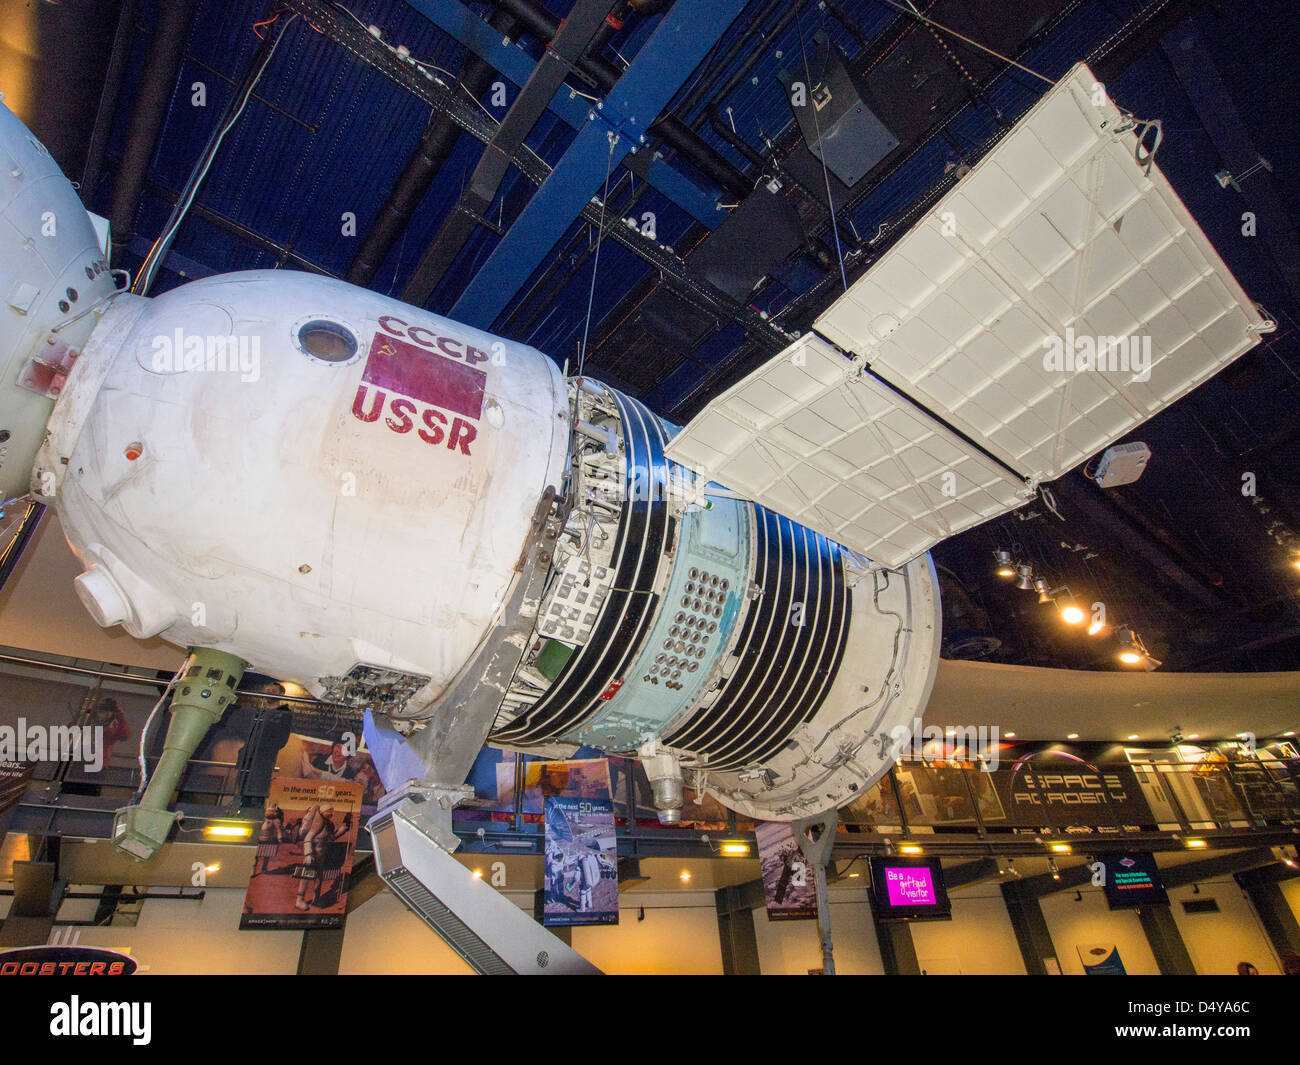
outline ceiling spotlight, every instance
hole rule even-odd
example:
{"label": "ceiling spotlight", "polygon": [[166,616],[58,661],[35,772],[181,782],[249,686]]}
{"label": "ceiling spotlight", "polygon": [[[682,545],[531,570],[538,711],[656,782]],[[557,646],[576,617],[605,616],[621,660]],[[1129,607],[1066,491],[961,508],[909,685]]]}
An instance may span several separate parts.
{"label": "ceiling spotlight", "polygon": [[1086,615],[1083,609],[1075,603],[1071,602],[1063,604],[1058,604],[1062,618],[1067,624],[1074,625],[1080,624],[1085,620]]}
{"label": "ceiling spotlight", "polygon": [[899,847],[900,853],[911,855],[918,855],[922,853],[922,849],[919,845],[911,844],[904,844]]}
{"label": "ceiling spotlight", "polygon": [[1185,846],[1191,849],[1202,849],[1208,845],[1204,839],[1194,838],[1189,838],[1184,840]]}
{"label": "ceiling spotlight", "polygon": [[1101,633],[1106,629],[1106,625],[1100,619],[1094,619],[1090,624],[1087,631],[1089,636],[1095,636]]}
{"label": "ceiling spotlight", "polygon": [[1117,638],[1120,646],[1119,659],[1124,665],[1139,665],[1147,671],[1153,671],[1162,663],[1150,655],[1141,640],[1131,628],[1125,627],[1117,630]]}
{"label": "ceiling spotlight", "polygon": [[1127,739],[1131,741],[1139,739],[1139,734],[1131,734],[1127,736]]}
{"label": "ceiling spotlight", "polygon": [[994,552],[995,558],[995,572],[997,576],[1008,579],[1016,575],[1016,571],[1009,552],[999,550]]}
{"label": "ceiling spotlight", "polygon": [[1071,845],[1063,842],[1055,842],[1050,845],[1051,852],[1066,854],[1071,853]]}
{"label": "ceiling spotlight", "polygon": [[1054,859],[1048,859],[1048,867],[1054,881],[1060,881],[1060,871],[1058,866]]}
{"label": "ceiling spotlight", "polygon": [[1016,586],[1023,590],[1031,590],[1034,586],[1033,573],[1031,565],[1021,563],[1016,566]]}
{"label": "ceiling spotlight", "polygon": [[748,856],[750,852],[749,844],[743,841],[723,841],[720,845],[720,850],[723,855],[741,857]]}
{"label": "ceiling spotlight", "polygon": [[691,881],[692,876],[689,871],[684,870],[679,874],[679,878],[683,883]]}
{"label": "ceiling spotlight", "polygon": [[1052,602],[1052,597],[1049,588],[1048,582],[1042,578],[1038,578],[1033,581],[1033,589],[1038,592],[1038,604],[1046,604]]}
{"label": "ceiling spotlight", "polygon": [[1005,738],[1015,738],[1016,732],[1012,731],[1008,731],[1003,734]]}

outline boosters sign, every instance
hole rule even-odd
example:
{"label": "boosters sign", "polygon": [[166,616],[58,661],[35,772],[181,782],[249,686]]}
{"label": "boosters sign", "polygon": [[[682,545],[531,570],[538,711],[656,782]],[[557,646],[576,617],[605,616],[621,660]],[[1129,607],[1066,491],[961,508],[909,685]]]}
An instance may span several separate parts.
{"label": "boosters sign", "polygon": [[379,318],[380,332],[375,333],[352,407],[353,416],[365,423],[381,422],[389,430],[429,446],[442,447],[458,455],[470,455],[482,415],[487,374],[477,367],[490,359],[488,353],[461,340],[433,333],[427,328],[412,326],[392,316]]}

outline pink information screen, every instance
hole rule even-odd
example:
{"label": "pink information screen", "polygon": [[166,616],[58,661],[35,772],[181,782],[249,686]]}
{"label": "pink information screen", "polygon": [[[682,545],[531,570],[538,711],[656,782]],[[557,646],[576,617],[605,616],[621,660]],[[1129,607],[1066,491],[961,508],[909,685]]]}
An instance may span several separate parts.
{"label": "pink information screen", "polygon": [[920,905],[935,906],[938,902],[932,875],[931,869],[923,866],[911,866],[907,867],[886,867],[885,872],[889,904],[898,907],[908,907]]}

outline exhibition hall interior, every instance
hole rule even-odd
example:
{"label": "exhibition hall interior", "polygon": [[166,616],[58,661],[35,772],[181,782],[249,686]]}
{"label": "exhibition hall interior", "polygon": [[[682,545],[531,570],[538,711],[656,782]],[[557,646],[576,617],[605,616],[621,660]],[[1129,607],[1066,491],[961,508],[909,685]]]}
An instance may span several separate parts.
{"label": "exhibition hall interior", "polygon": [[1300,178],[1298,8],[1251,0],[0,0],[0,975],[1300,975]]}

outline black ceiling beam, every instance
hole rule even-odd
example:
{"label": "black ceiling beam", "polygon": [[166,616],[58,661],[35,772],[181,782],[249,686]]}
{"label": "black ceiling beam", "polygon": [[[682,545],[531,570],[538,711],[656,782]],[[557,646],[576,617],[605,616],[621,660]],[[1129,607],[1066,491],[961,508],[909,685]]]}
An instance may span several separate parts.
{"label": "black ceiling beam", "polygon": [[478,221],[490,208],[509,170],[511,158],[523,148],[523,143],[615,7],[617,0],[577,0],[490,140],[455,205],[427,247],[403,289],[402,300],[415,306],[426,306],[430,296],[477,228]]}
{"label": "black ceiling beam", "polygon": [[1248,850],[1211,856],[1204,859],[1160,869],[1160,879],[1166,888],[1184,887],[1191,884],[1272,864],[1276,860],[1270,848],[1253,848]]}
{"label": "black ceiling beam", "polygon": [[[461,98],[450,87],[430,79],[395,54],[325,0],[284,0],[285,9],[302,15],[316,29],[368,65],[438,111],[446,112],[455,124],[486,145],[499,124],[477,106]],[[615,214],[604,215],[598,203],[587,203],[579,217],[651,265],[682,300],[710,314],[720,315],[739,324],[759,349],[769,355],[777,353],[794,339],[760,313],[738,302],[689,269],[679,256],[626,224]],[[513,154],[509,162],[533,184],[540,186],[551,173],[551,167],[525,147]],[[630,159],[643,159],[650,153],[638,153]]]}
{"label": "black ceiling beam", "polygon": [[[445,111],[434,110],[425,130],[387,196],[346,274],[346,280],[357,285],[368,286],[434,181],[458,141],[461,130]],[[460,70],[459,82],[469,94],[477,98],[489,87],[497,73],[491,65],[475,54],[468,52]],[[512,37],[518,33],[518,24],[509,16],[497,11],[489,21],[503,36]]]}
{"label": "black ceiling beam", "polygon": [[112,200],[109,215],[114,265],[118,265],[134,234],[134,227],[148,170],[153,157],[174,89],[183,49],[194,10],[194,0],[170,0],[158,5],[157,19],[151,38],[142,81],[132,109],[123,156],[115,174]]}

